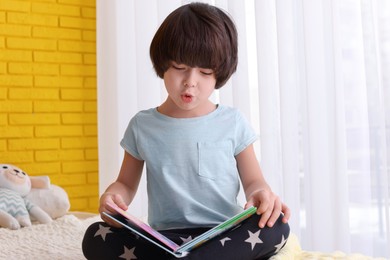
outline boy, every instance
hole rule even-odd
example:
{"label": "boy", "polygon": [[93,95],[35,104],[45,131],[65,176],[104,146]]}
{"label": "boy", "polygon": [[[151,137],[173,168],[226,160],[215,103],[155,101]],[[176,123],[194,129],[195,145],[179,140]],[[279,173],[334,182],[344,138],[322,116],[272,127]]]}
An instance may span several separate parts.
{"label": "boy", "polygon": [[[146,165],[148,195],[149,199],[149,224],[155,229],[178,244],[197,236],[223,221],[242,211],[236,200],[241,179],[247,200],[245,207],[257,206],[257,213],[244,222],[240,226],[209,241],[191,252],[185,259],[266,259],[278,252],[284,246],[289,234],[289,227],[287,223],[290,213],[288,208],[271,189],[265,181],[253,149],[253,142],[258,138],[248,123],[238,110],[213,103],[208,99],[214,90],[222,87],[235,71],[237,66],[237,32],[233,22],[226,13],[216,7],[201,3],[191,3],[178,8],[167,17],[156,32],[150,47],[150,56],[157,75],[163,79],[168,93],[167,99],[157,107],[142,111],[132,118],[121,142],[125,152],[119,175],[116,181],[110,185],[100,199],[100,212],[114,213],[107,203],[113,203],[126,211],[137,190],[144,165]],[[101,214],[105,223],[94,223],[86,232],[83,243],[83,253],[89,259],[175,259],[156,246],[132,235],[126,230],[121,229],[112,220]]]}

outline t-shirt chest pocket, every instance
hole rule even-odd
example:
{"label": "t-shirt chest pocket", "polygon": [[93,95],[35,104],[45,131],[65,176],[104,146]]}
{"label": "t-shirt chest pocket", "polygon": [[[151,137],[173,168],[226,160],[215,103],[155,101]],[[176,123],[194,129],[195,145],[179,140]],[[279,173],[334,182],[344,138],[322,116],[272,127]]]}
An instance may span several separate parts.
{"label": "t-shirt chest pocket", "polygon": [[220,142],[198,142],[199,168],[199,176],[214,180],[227,178],[231,173],[237,173],[236,164],[233,149],[233,145],[231,141],[222,141]]}

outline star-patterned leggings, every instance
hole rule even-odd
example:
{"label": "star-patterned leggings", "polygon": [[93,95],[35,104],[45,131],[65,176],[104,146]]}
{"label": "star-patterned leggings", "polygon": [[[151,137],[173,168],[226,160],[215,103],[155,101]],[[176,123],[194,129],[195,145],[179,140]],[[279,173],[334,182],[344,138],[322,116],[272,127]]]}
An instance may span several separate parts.
{"label": "star-patterned leggings", "polygon": [[[267,259],[278,252],[285,244],[289,235],[290,229],[288,224],[282,223],[281,216],[272,228],[266,227],[260,229],[258,226],[260,216],[255,214],[243,222],[237,227],[222,234],[210,240],[199,247],[192,250],[190,254],[180,259],[193,260],[206,260],[210,259],[217,260],[221,259],[226,260],[240,260]],[[83,252],[85,257],[90,260],[107,259],[122,259],[153,260],[178,259],[149,242],[133,234],[128,229],[111,227],[103,222],[98,222],[91,225],[87,230],[84,237],[82,245]],[[190,229],[158,231],[179,245],[209,230],[204,228]]]}

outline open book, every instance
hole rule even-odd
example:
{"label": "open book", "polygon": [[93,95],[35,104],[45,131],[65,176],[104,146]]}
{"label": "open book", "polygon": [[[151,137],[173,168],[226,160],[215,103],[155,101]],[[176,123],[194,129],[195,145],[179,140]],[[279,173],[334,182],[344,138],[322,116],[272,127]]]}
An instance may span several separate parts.
{"label": "open book", "polygon": [[256,207],[251,207],[216,226],[213,228],[198,236],[192,240],[181,245],[180,246],[175,243],[139,219],[133,216],[126,211],[123,210],[114,204],[109,203],[108,205],[114,210],[120,214],[118,215],[111,215],[105,212],[102,213],[121,225],[171,254],[178,258],[186,256],[191,250],[199,246],[205,242],[218,235],[238,225],[238,224],[252,215],[256,212]]}

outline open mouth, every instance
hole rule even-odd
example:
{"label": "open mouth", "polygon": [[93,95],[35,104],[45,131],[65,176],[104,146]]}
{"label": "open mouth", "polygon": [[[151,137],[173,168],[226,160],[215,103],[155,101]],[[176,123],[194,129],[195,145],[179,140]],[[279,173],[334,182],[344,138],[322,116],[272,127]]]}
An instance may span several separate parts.
{"label": "open mouth", "polygon": [[189,103],[192,101],[193,97],[192,95],[188,94],[183,94],[181,97],[184,102]]}

